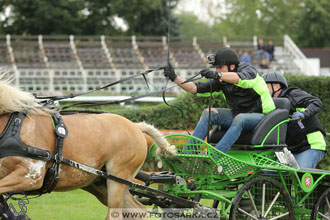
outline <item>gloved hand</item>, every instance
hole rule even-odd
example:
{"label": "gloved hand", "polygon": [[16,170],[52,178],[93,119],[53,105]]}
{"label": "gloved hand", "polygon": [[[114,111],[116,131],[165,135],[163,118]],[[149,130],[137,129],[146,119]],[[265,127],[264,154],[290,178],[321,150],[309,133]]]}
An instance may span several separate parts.
{"label": "gloved hand", "polygon": [[174,69],[170,63],[169,64],[169,65],[165,67],[164,68],[164,76],[169,78],[173,83],[177,77],[176,73],[175,73]]}
{"label": "gloved hand", "polygon": [[296,119],[300,118],[301,120],[305,118],[305,115],[301,112],[295,112],[292,114],[292,118],[295,119]]}
{"label": "gloved hand", "polygon": [[199,72],[200,73],[202,77],[204,77],[208,79],[214,79],[218,80],[220,79],[222,74],[220,73],[222,72],[213,71],[209,69],[204,69]]}

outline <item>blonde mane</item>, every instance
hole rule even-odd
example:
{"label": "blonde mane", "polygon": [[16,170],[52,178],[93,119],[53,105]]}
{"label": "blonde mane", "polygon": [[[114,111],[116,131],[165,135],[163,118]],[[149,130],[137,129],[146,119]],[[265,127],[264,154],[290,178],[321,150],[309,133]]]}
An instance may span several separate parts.
{"label": "blonde mane", "polygon": [[45,109],[47,108],[42,108],[40,104],[38,103],[33,95],[27,92],[25,92],[9,84],[13,81],[13,77],[6,77],[8,73],[1,73],[0,76],[0,113],[15,112],[25,112],[33,114],[48,115],[56,111],[55,110]]}

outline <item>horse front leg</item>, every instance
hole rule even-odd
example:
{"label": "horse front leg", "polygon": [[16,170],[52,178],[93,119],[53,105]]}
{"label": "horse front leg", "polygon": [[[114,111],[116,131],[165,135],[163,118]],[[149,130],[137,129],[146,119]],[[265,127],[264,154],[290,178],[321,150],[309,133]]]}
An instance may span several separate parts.
{"label": "horse front leg", "polygon": [[33,160],[28,158],[14,157],[8,157],[3,159],[0,168],[0,178],[2,178],[0,181],[0,195],[5,193],[24,190],[25,191],[33,190],[41,188],[45,171],[46,162],[42,161]]}
{"label": "horse front leg", "polygon": [[128,191],[128,187],[127,186],[117,182],[111,180],[107,180],[108,196],[107,201],[108,199],[108,208],[109,206],[108,214],[106,219],[108,220],[112,219],[113,220],[121,220],[123,219],[122,215],[123,201],[125,195]]}
{"label": "horse front leg", "polygon": [[[128,189],[127,185],[108,179],[107,182],[107,198],[109,210],[108,211],[107,220],[113,219],[118,220],[127,219],[131,220],[142,219],[146,219],[146,210],[144,206],[131,195]],[[136,173],[134,172],[127,172],[128,168],[122,169],[122,171],[112,175],[132,182],[132,174],[129,173]]]}

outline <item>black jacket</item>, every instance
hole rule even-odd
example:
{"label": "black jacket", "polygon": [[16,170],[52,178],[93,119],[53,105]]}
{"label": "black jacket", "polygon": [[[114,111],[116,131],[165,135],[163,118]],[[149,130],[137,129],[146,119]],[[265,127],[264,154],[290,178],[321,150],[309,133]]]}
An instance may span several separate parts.
{"label": "black jacket", "polygon": [[317,98],[306,92],[298,88],[293,87],[282,91],[279,97],[287,97],[290,101],[290,114],[299,111],[300,108],[303,108],[302,112],[305,116],[300,125],[296,122],[289,122],[287,130],[286,142],[290,151],[294,153],[299,153],[306,150],[312,148],[307,138],[307,134],[313,133],[314,132],[319,131],[323,134],[324,138],[326,134],[319,120],[316,115],[318,113],[321,111],[323,106],[321,101]]}
{"label": "black jacket", "polygon": [[197,93],[210,93],[212,88],[212,92],[224,91],[223,92],[225,96],[227,104],[230,106],[234,115],[241,113],[263,113],[267,114],[275,109],[274,103],[271,97],[267,86],[262,77],[258,73],[256,69],[249,63],[241,63],[237,69],[237,73],[240,79],[237,84],[227,83],[223,82],[221,83],[217,80],[210,80],[206,82],[197,82]]}

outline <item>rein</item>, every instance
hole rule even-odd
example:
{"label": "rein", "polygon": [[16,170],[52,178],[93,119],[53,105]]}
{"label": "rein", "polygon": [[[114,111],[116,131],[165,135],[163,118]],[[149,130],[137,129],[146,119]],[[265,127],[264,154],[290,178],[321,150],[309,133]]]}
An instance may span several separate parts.
{"label": "rein", "polygon": [[[182,118],[185,129],[190,136],[190,133],[188,129],[187,124],[185,119],[183,110],[178,106],[175,106],[170,104],[166,101],[165,94],[166,90],[169,80],[169,76],[167,76],[166,79],[165,85],[162,93],[163,101],[166,105],[172,108],[175,108],[179,110],[181,114],[181,118]],[[167,43],[168,47],[167,56],[167,66],[170,67],[171,67],[170,60],[170,39],[171,21],[171,15],[170,0],[167,1],[168,19],[168,24]],[[194,76],[191,79],[195,78],[198,74]],[[188,80],[185,81],[189,82]],[[181,83],[182,84],[186,82]]]}
{"label": "rein", "polygon": [[91,91],[73,94],[71,94],[64,96],[40,96],[34,95],[36,99],[49,99],[47,100],[41,101],[41,103],[46,102],[47,104],[48,100],[55,101],[61,100],[69,98],[73,98],[79,96],[90,94],[95,92],[115,85],[129,80],[137,77],[142,75],[146,82],[148,87],[149,87],[146,79],[145,74],[163,69],[163,67],[153,70],[150,69],[145,71],[119,80],[101,87]]}
{"label": "rein", "polygon": [[[164,92],[173,88],[177,87],[179,85],[173,85],[173,86],[166,88],[163,89],[158,91],[152,92],[137,96],[121,100],[118,100],[106,102],[81,102],[66,106],[64,106],[60,108],[60,111],[68,108],[77,107],[86,107],[97,106],[115,104],[119,104],[123,102],[126,102],[131,101],[145,97],[152,95],[156,95]],[[182,84],[201,79],[199,78],[195,79],[199,74],[199,73],[186,80],[181,83]],[[180,107],[174,106],[172,106],[178,108]],[[164,99],[165,99],[164,95],[163,98]],[[166,99],[165,102],[166,104]]]}
{"label": "rein", "polygon": [[[165,85],[163,89],[159,91],[151,92],[146,94],[133,97],[117,101],[103,102],[81,102],[57,108],[61,113],[65,109],[76,107],[87,107],[107,105],[114,104],[119,104],[125,102],[131,101],[148,96],[162,93],[163,100],[165,104],[172,108],[176,108],[181,112],[181,116],[184,122],[185,128],[188,134],[190,133],[187,127],[187,124],[184,117],[184,113],[182,109],[178,106],[174,106],[169,104],[166,100],[165,96],[165,92],[179,85],[172,86],[168,88],[167,87],[169,81],[169,77],[166,77]],[[161,66],[160,68],[153,70],[150,69],[132,76],[127,77],[114,82],[91,91],[74,94],[70,94],[65,96],[39,96],[35,95],[35,99],[47,99],[40,102],[45,104],[41,107],[54,108],[54,106],[48,104],[53,104],[54,101],[62,100],[64,99],[73,98],[79,96],[90,94],[95,92],[115,85],[142,75],[144,79],[149,90],[150,90],[147,79],[145,75],[151,72],[165,69]],[[170,0],[167,1],[168,18],[168,22],[167,45],[168,45],[167,52],[167,66],[170,66],[170,42],[171,20],[171,11]],[[199,73],[181,83],[182,84],[193,81],[198,80],[202,77],[195,79],[199,74]],[[72,113],[76,113],[79,111],[72,111]]]}
{"label": "rein", "polygon": [[165,192],[158,190],[152,188],[147,186],[132,182],[128,180],[120,178],[100,170],[98,170],[80,163],[64,158],[62,160],[63,163],[76,168],[95,175],[108,179],[113,180],[117,182],[128,186],[132,189],[140,189],[146,191],[146,192],[155,193],[158,195],[164,196],[178,203],[187,208],[195,208],[197,204],[197,203],[192,201],[188,201],[180,197],[174,196]]}

